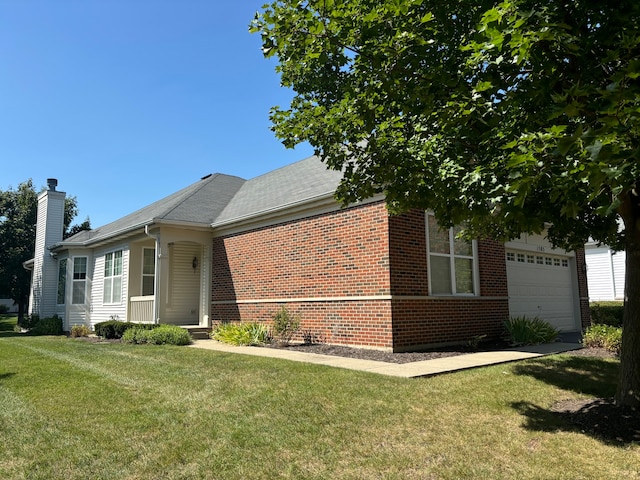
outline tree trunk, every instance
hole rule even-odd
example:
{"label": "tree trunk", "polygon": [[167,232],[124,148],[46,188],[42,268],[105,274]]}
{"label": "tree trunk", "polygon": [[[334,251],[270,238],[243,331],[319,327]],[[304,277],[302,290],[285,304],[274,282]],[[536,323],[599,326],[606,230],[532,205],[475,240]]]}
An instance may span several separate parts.
{"label": "tree trunk", "polygon": [[640,407],[640,220],[638,204],[635,195],[629,195],[621,208],[621,212],[625,225],[625,250],[626,256],[625,289],[622,344],[620,356],[620,371],[615,400],[616,404],[635,407]]}

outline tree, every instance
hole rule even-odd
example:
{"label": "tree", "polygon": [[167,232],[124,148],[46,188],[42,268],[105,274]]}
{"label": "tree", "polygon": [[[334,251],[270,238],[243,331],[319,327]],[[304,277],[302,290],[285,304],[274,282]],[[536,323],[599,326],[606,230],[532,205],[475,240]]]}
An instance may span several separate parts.
{"label": "tree", "polygon": [[[588,238],[626,249],[626,293],[620,375],[615,402],[640,407],[640,81],[640,3],[633,0],[611,2],[599,0],[548,1],[424,0],[278,0],[256,15],[249,30],[261,33],[264,56],[277,58],[282,85],[296,92],[288,108],[274,107],[271,112],[272,129],[288,148],[307,140],[328,167],[343,171],[343,179],[335,195],[345,204],[383,193],[392,213],[415,208],[432,209],[442,226],[466,223],[466,234],[508,240],[524,232],[539,233],[548,225],[548,238],[556,247],[580,248]],[[624,229],[618,233],[617,218],[622,220]]]}
{"label": "tree", "polygon": [[[28,300],[30,285],[30,273],[23,268],[23,263],[34,257],[37,213],[37,195],[31,179],[25,182],[21,183],[16,190],[0,191],[0,293],[12,299],[18,304],[19,312],[19,319],[23,317]],[[70,233],[90,229],[90,222],[88,218],[80,225],[70,226],[78,211],[76,197],[66,197],[65,202],[64,227],[64,238],[68,237]]]}

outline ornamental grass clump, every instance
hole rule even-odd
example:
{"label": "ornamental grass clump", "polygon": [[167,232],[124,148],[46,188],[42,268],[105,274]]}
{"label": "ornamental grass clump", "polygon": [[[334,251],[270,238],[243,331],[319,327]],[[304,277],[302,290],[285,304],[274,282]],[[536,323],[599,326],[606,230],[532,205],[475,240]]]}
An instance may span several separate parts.
{"label": "ornamental grass clump", "polygon": [[239,346],[256,346],[263,345],[270,343],[271,337],[268,327],[257,322],[249,322],[243,323],[230,322],[220,324],[213,329],[210,335],[212,339],[228,344]]}
{"label": "ornamental grass clump", "polygon": [[559,331],[549,323],[537,317],[518,316],[509,318],[504,324],[507,331],[509,342],[515,346],[534,345],[554,342],[558,337]]}

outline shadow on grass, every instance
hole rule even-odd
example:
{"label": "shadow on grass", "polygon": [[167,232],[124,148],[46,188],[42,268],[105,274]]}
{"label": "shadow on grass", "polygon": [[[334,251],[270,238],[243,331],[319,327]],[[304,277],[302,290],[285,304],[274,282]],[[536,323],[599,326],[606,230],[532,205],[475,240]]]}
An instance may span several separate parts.
{"label": "shadow on grass", "polygon": [[525,417],[524,428],[535,431],[554,432],[561,431],[578,432],[589,435],[609,445],[621,446],[640,442],[640,412],[630,408],[622,408],[615,405],[611,399],[615,392],[619,368],[619,362],[592,357],[566,356],[555,356],[542,358],[515,365],[513,371],[516,375],[526,375],[554,386],[592,397],[586,400],[566,400],[546,408],[524,401],[511,403],[512,408]]}
{"label": "shadow on grass", "polygon": [[17,321],[17,317],[12,315],[0,315],[0,337],[10,337],[19,336],[24,335],[14,331]]}
{"label": "shadow on grass", "polygon": [[598,397],[609,397],[614,396],[619,369],[619,362],[595,357],[562,355],[562,356],[542,357],[515,365],[513,369],[514,374],[530,376],[540,381],[568,390],[578,393]]}
{"label": "shadow on grass", "polygon": [[0,374],[0,381],[13,377],[16,374],[14,373],[8,372],[10,373],[6,373]]}

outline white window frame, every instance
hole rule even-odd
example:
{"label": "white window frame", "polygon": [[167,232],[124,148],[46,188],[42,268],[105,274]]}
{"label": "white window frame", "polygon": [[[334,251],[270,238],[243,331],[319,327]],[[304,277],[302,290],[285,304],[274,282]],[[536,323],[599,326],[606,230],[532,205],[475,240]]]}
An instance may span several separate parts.
{"label": "white window frame", "polygon": [[[427,251],[428,278],[429,286],[429,296],[446,297],[476,297],[480,295],[479,274],[479,268],[477,242],[475,239],[471,241],[472,255],[463,255],[455,253],[455,237],[454,228],[448,228],[449,238],[449,253],[443,253],[431,252],[429,236],[429,217],[431,216],[435,220],[434,214],[430,212],[425,212],[425,224]],[[432,268],[431,256],[434,256],[449,259],[450,282],[451,280],[450,292],[444,293],[433,293]],[[472,260],[472,278],[473,292],[470,293],[466,292],[458,293],[456,290],[456,271],[455,262],[456,258],[468,259]]]}
{"label": "white window frame", "polygon": [[[142,296],[151,296],[155,294],[155,283],[156,281],[155,276],[156,266],[155,257],[156,259],[155,247],[143,247],[142,251],[141,274],[141,281],[140,292]],[[145,257],[145,253],[148,249],[153,252],[153,260],[154,258],[153,267],[153,273],[151,274],[145,273],[145,262],[144,264]],[[149,277],[153,278],[153,293],[150,295],[145,295],[144,290],[144,281],[145,277]]]}
{"label": "white window frame", "polygon": [[[113,304],[115,305],[122,304],[122,289],[123,267],[123,249],[118,250],[106,253],[104,257],[103,299],[103,304]],[[108,298],[107,295],[107,291],[109,291]],[[107,285],[110,287],[107,289]]]}
{"label": "white window frame", "polygon": [[[69,259],[65,257],[58,260],[58,280],[56,292],[56,305],[62,306],[66,304],[67,296],[66,290]],[[64,272],[61,271],[63,264],[64,266]],[[61,294],[62,296],[62,302],[60,302]]]}
{"label": "white window frame", "polygon": [[[87,296],[87,290],[88,262],[88,256],[78,256],[73,258],[72,267],[72,297],[71,301],[72,305],[82,305],[86,304]],[[76,289],[76,285],[81,283],[82,287],[83,297],[82,302],[77,302],[75,296]],[[85,263],[85,268],[84,273],[80,271],[76,272],[76,260],[81,260],[84,259]],[[75,277],[78,275],[78,278]]]}

